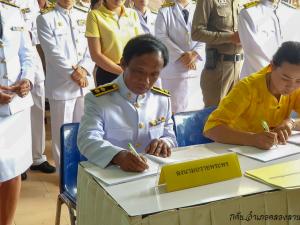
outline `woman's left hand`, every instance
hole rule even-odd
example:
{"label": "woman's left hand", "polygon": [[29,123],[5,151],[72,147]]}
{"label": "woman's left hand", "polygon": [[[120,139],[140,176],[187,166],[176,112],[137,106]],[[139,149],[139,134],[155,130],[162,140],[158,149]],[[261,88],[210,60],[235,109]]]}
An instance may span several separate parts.
{"label": "woman's left hand", "polygon": [[278,126],[273,129],[272,130],[272,131],[277,133],[277,136],[279,144],[286,144],[287,141],[292,132],[293,126],[294,124],[291,119],[286,119]]}

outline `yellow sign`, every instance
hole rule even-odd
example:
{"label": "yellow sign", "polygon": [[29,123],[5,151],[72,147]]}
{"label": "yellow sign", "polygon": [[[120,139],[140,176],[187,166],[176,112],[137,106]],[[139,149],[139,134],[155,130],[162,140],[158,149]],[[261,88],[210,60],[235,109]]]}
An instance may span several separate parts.
{"label": "yellow sign", "polygon": [[159,184],[166,184],[166,188],[167,192],[170,192],[184,189],[203,185],[213,183],[230,179],[242,176],[238,159],[236,153],[231,153],[223,155],[201,159],[179,163],[169,164],[162,167],[159,180]]}

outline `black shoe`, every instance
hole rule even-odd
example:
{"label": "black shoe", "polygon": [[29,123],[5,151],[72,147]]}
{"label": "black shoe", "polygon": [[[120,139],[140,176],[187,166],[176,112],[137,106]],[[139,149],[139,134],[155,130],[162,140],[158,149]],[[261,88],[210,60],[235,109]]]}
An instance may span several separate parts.
{"label": "black shoe", "polygon": [[27,175],[26,172],[25,172],[21,174],[21,180],[23,181],[27,179]]}
{"label": "black shoe", "polygon": [[33,165],[29,168],[32,170],[38,170],[44,173],[54,173],[56,170],[56,168],[48,163],[48,161],[46,161],[44,162],[39,165]]}

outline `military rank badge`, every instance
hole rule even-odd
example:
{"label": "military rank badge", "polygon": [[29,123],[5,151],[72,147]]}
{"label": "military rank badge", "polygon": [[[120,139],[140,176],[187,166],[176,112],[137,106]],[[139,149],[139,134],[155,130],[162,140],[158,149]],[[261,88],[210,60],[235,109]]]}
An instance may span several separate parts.
{"label": "military rank badge", "polygon": [[30,8],[25,8],[21,9],[21,11],[23,14],[30,13],[30,11],[31,13]]}
{"label": "military rank badge", "polygon": [[82,19],[81,19],[77,20],[78,27],[79,26],[84,26],[86,24],[86,20]]}
{"label": "military rank badge", "polygon": [[15,31],[24,31],[24,27],[16,27],[14,26],[10,28],[12,29],[10,30]]}
{"label": "military rank badge", "polygon": [[227,5],[227,0],[218,0],[218,3],[221,5]]}

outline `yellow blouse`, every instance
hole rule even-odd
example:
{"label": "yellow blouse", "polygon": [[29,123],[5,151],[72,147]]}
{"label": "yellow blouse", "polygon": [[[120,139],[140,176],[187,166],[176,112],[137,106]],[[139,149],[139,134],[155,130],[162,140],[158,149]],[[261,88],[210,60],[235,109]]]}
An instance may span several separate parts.
{"label": "yellow blouse", "polygon": [[221,102],[217,109],[209,116],[204,128],[204,132],[219,125],[226,125],[234,129],[241,131],[258,133],[264,131],[260,121],[265,120],[271,128],[279,125],[284,119],[289,118],[292,110],[293,110],[300,114],[300,88],[289,95],[281,95],[279,102],[268,90],[266,82],[266,75],[272,71],[269,65],[260,71],[252,75],[241,80]]}
{"label": "yellow blouse", "polygon": [[132,38],[140,34],[143,34],[143,31],[140,25],[139,19],[137,14],[135,10],[123,7],[122,5],[120,18],[115,12],[109,10],[102,4],[98,9],[92,10],[88,13],[86,28],[86,37],[95,37],[100,38],[101,46],[102,53],[114,62],[119,64],[122,56],[123,50],[128,41]]}

